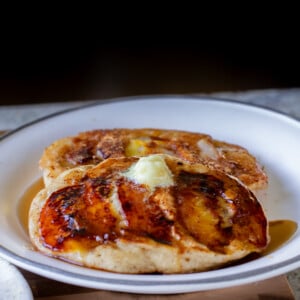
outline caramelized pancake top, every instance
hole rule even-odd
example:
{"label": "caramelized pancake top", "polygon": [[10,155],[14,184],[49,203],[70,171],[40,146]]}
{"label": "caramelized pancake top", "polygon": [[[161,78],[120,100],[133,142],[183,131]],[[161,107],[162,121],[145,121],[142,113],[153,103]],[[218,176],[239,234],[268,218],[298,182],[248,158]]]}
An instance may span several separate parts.
{"label": "caramelized pancake top", "polygon": [[133,242],[150,243],[155,243],[186,250],[183,241],[190,239],[202,250],[225,254],[231,254],[234,246],[235,250],[260,251],[267,245],[267,222],[261,206],[249,190],[233,178],[217,170],[212,170],[202,165],[191,165],[169,156],[154,156],[163,161],[170,172],[170,181],[165,185],[166,179],[160,168],[151,175],[164,177],[152,187],[147,178],[143,179],[135,175],[132,177],[127,174],[137,167],[139,161],[137,157],[108,159],[92,169],[87,170],[85,174],[76,184],[58,189],[49,196],[41,210],[39,219],[40,237],[43,246],[58,253],[63,252],[75,251],[79,248],[89,250],[100,245],[114,245],[120,239]]}
{"label": "caramelized pancake top", "polygon": [[254,191],[265,189],[268,181],[267,176],[255,159],[247,150],[239,146],[215,140],[208,135],[197,133],[173,130],[151,129],[108,129],[106,130],[97,130],[80,133],[76,136],[62,139],[55,142],[46,149],[40,161],[40,165],[44,172],[44,177],[46,186],[63,171],[81,165],[96,164],[108,158],[120,157],[143,156],[160,153],[172,155],[185,161],[192,163],[202,163],[212,168],[220,170],[238,178],[250,188]]}

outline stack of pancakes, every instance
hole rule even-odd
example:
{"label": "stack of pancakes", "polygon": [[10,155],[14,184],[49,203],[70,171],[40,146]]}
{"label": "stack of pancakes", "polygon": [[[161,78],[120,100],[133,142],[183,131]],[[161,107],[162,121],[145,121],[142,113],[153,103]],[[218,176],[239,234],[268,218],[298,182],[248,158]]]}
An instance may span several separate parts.
{"label": "stack of pancakes", "polygon": [[184,131],[155,129],[107,129],[82,132],[75,136],[59,139],[46,148],[40,160],[45,187],[37,194],[32,203],[29,215],[29,226],[30,238],[38,250],[45,254],[88,267],[123,273],[180,273],[202,271],[220,267],[254,252],[261,252],[268,244],[268,223],[259,199],[264,195],[268,185],[267,175],[254,157],[245,149],[237,145],[215,140],[209,135]]}

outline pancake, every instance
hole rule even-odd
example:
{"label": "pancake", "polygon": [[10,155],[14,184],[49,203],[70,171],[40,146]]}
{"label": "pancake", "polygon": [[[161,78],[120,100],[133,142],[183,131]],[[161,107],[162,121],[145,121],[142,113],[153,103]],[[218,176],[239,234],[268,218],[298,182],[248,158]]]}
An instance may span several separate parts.
{"label": "pancake", "polygon": [[254,252],[261,252],[268,245],[268,235],[267,220],[261,205],[249,188],[235,177],[201,163],[193,163],[168,155],[155,154],[141,157],[132,156],[107,158],[96,165],[79,166],[64,171],[50,182],[48,186],[37,194],[31,205],[29,215],[29,231],[32,242],[38,250],[47,255],[91,268],[115,272],[136,274],[157,272],[162,273],[184,273],[202,271],[218,268]]}
{"label": "pancake", "polygon": [[214,139],[210,136],[205,134],[184,131],[156,129],[109,129],[105,130],[98,130],[83,132],[77,135],[60,139],[56,141],[46,148],[40,160],[40,167],[43,171],[43,178],[47,187],[59,174],[68,169],[83,165],[94,165],[108,158],[139,156],[145,156],[151,154],[166,154],[174,156],[182,160],[192,163],[202,163],[209,167],[226,173],[236,177],[249,187],[259,199],[263,198],[268,184],[268,179],[266,174],[254,156],[252,155],[243,147]]}

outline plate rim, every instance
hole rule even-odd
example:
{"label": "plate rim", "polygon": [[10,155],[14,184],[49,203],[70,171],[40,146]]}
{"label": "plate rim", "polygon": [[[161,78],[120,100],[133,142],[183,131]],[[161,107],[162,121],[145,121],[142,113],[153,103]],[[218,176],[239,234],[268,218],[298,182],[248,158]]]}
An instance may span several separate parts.
{"label": "plate rim", "polygon": [[[172,274],[162,275],[166,280],[158,281],[143,280],[144,277],[149,279],[149,275],[134,274],[128,274],[131,277],[137,277],[141,278],[140,280],[128,279],[108,278],[103,275],[98,277],[86,274],[81,274],[61,269],[37,262],[21,256],[12,252],[1,245],[0,246],[0,256],[9,262],[17,266],[45,277],[81,286],[92,288],[104,288],[108,290],[131,292],[139,292],[145,294],[161,294],[170,293],[170,287],[184,287],[184,291],[188,292],[210,290],[239,285],[246,283],[252,283],[261,280],[267,279],[279,275],[278,270],[285,272],[290,271],[290,266],[294,264],[296,268],[300,266],[300,254],[288,259],[272,265],[260,267],[250,271],[246,270],[241,272],[228,275],[221,275],[210,278],[197,278],[181,280],[171,278],[177,276],[177,274]],[[163,290],[152,291],[153,287],[159,287]],[[181,277],[188,275],[196,275],[197,273],[191,274],[178,274]],[[181,293],[180,289],[172,292],[172,294]],[[272,271],[276,274],[272,277]],[[56,277],[58,274],[61,278]],[[120,274],[126,276],[127,274]]]}

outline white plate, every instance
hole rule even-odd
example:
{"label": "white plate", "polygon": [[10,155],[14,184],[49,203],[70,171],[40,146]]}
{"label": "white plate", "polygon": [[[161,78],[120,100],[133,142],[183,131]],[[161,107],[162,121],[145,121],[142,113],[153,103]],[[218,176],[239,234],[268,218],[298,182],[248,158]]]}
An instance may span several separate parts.
{"label": "white plate", "polygon": [[38,161],[44,148],[56,139],[82,131],[99,128],[130,127],[155,127],[187,130],[208,133],[215,138],[242,145],[250,150],[266,168],[270,176],[270,187],[267,214],[270,219],[289,219],[300,223],[300,154],[300,122],[278,113],[261,108],[228,101],[170,96],[172,97],[147,97],[119,100],[91,105],[52,116],[32,123],[17,130],[3,138],[0,144],[0,255],[18,266],[46,277],[72,284],[93,288],[140,293],[178,293],[227,287],[265,279],[285,273],[300,266],[300,234],[298,230],[289,241],[270,254],[246,263],[218,270],[193,274],[173,275],[133,275],[117,274],[84,268],[44,256],[32,250],[28,236],[22,225],[18,216],[18,206],[22,195],[41,175],[38,169]]}
{"label": "white plate", "polygon": [[0,258],[0,299],[7,300],[29,300],[33,299],[31,291],[26,281],[22,275],[17,269],[17,268],[12,265],[6,261]]}

